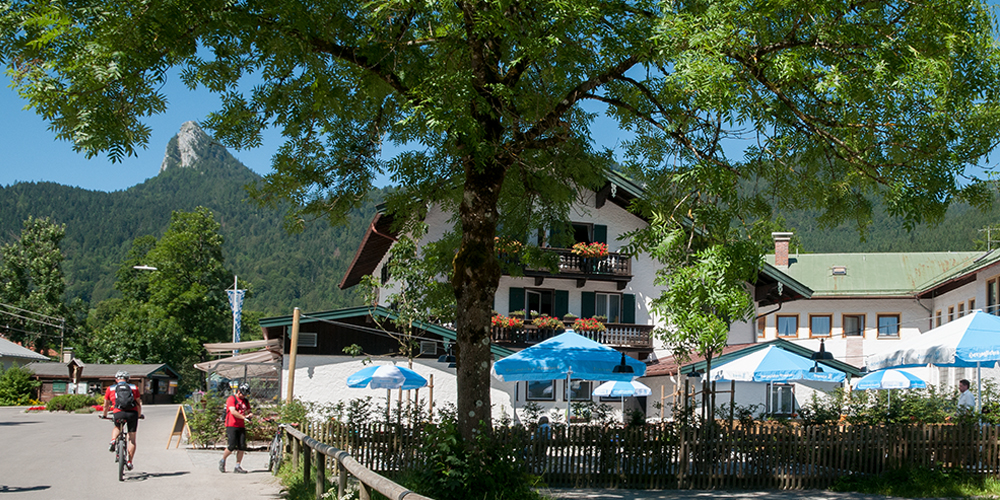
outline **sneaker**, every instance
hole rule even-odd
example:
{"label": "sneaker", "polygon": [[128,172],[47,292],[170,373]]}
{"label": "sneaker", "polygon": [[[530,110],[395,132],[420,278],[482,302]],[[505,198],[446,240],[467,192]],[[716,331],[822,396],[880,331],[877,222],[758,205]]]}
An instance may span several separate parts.
{"label": "sneaker", "polygon": [[115,452],[116,445],[116,441],[114,440],[112,440],[109,445],[109,452]]}
{"label": "sneaker", "polygon": [[245,474],[248,472],[241,467],[242,466],[237,465],[234,469],[233,471],[234,473]]}
{"label": "sneaker", "polygon": [[126,468],[128,471],[132,471],[133,469],[133,465],[131,461],[130,461],[126,463]]}
{"label": "sneaker", "polygon": [[219,461],[219,471],[223,473],[225,473],[225,460],[223,459]]}

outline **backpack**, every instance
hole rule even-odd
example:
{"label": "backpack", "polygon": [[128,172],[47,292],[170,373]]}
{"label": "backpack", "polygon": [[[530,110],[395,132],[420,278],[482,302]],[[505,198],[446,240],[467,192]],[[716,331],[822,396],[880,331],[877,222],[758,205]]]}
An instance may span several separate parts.
{"label": "backpack", "polygon": [[132,390],[130,385],[126,383],[119,383],[115,388],[115,408],[122,410],[132,410],[136,405]]}

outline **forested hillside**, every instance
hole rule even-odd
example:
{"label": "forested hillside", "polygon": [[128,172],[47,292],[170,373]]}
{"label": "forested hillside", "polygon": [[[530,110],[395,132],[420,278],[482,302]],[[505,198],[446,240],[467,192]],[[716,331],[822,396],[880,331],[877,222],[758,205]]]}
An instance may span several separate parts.
{"label": "forested hillside", "polygon": [[324,221],[310,222],[302,233],[289,235],[283,228],[283,212],[256,208],[247,202],[244,186],[260,178],[216,144],[214,149],[203,153],[198,163],[192,166],[167,168],[155,177],[126,190],[110,193],[91,191],[49,183],[21,183],[0,188],[0,244],[11,242],[19,236],[23,222],[28,216],[49,217],[66,226],[66,236],[61,246],[66,258],[63,268],[68,281],[67,299],[80,298],[93,304],[113,296],[114,275],[136,236],[147,235],[160,237],[168,224],[173,210],[190,211],[201,205],[210,209],[221,226],[226,266],[240,278],[240,288],[250,286],[252,296],[245,302],[245,308],[269,315],[290,314],[294,306],[306,311],[325,310],[360,304],[360,298],[356,290],[342,291],[337,287],[359,244],[382,193],[373,193],[373,200],[357,212],[348,226],[331,227]]}
{"label": "forested hillside", "polygon": [[[950,208],[945,220],[937,225],[921,225],[908,232],[899,220],[888,215],[882,210],[876,210],[873,223],[862,242],[856,227],[845,225],[830,229],[820,229],[816,223],[816,213],[807,211],[784,213],[788,230],[794,231],[801,244],[801,252],[820,253],[967,251],[986,249],[987,232],[982,229],[1000,224],[1000,202],[992,210],[985,213],[965,205],[957,205]],[[991,248],[1000,247],[1000,231],[993,229],[991,237],[993,241]]]}

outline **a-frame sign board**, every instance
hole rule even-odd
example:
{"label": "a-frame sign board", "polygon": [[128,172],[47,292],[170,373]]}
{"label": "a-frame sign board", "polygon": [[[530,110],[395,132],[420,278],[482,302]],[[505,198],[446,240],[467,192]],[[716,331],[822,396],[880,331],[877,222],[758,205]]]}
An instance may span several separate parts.
{"label": "a-frame sign board", "polygon": [[167,450],[175,435],[178,439],[175,448],[179,447],[185,431],[190,437],[190,430],[187,421],[187,413],[188,413],[194,410],[188,405],[179,405],[170,436],[168,439]]}

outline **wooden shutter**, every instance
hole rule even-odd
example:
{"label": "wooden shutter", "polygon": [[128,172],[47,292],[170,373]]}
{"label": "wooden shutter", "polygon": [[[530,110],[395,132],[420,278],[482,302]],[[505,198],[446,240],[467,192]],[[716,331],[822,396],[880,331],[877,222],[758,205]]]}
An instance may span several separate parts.
{"label": "wooden shutter", "polygon": [[564,315],[568,313],[568,298],[569,292],[566,290],[555,290],[554,295],[554,302],[553,309],[555,317],[561,319]]}
{"label": "wooden shutter", "polygon": [[622,299],[622,323],[631,324],[635,324],[636,308],[635,294],[623,294]]}
{"label": "wooden shutter", "polygon": [[602,243],[607,244],[607,226],[595,224],[593,227],[593,233],[594,241],[598,243]]}
{"label": "wooden shutter", "polygon": [[509,290],[509,302],[507,315],[514,311],[524,310],[525,306],[525,292],[523,288],[511,287]]}
{"label": "wooden shutter", "polygon": [[581,293],[582,300],[581,303],[581,318],[590,318],[594,316],[596,308],[596,292],[585,292],[587,291]]}

